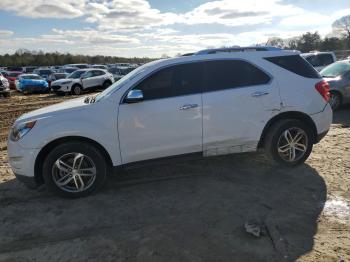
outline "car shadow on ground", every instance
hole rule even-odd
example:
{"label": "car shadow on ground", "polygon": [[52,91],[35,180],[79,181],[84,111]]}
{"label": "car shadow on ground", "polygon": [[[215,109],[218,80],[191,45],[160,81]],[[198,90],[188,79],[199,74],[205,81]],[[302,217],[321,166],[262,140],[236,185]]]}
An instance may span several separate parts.
{"label": "car shadow on ground", "polygon": [[333,124],[339,124],[343,126],[341,127],[350,127],[350,104],[342,106],[339,110],[338,110],[333,113]]}
{"label": "car shadow on ground", "polygon": [[[126,170],[108,178],[108,183],[102,191],[86,198],[72,200],[62,199],[45,192],[35,192],[22,188],[18,182],[13,180],[0,184],[1,199],[0,250],[0,260],[34,259],[40,261],[48,257],[66,260],[85,261],[89,259],[93,261],[269,261],[293,261],[312,250],[314,236],[317,230],[317,221],[325,203],[327,192],[325,183],[316,170],[306,164],[292,169],[274,167],[266,164],[265,159],[258,154],[246,154],[230,156],[209,158],[200,160]],[[248,221],[253,221],[261,226],[263,233],[259,238],[245,232],[244,225]]]}

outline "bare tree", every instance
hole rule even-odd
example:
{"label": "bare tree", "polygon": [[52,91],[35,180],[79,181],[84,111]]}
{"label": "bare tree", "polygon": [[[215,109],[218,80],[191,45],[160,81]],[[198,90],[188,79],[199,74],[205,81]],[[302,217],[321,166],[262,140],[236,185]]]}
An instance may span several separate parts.
{"label": "bare tree", "polygon": [[348,47],[349,49],[350,47],[350,15],[346,16],[345,16],[335,21],[332,26],[334,33],[338,34],[343,37],[347,39]]}

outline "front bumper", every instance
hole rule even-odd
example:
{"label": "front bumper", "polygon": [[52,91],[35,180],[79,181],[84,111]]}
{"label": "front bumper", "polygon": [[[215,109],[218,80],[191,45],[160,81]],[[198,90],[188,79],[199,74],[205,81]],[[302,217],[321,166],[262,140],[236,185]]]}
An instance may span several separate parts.
{"label": "front bumper", "polygon": [[20,141],[14,142],[9,139],[8,142],[8,155],[9,163],[14,174],[19,177],[22,176],[30,178],[35,179],[35,161],[39,153],[40,149],[36,149],[24,148],[20,143]]}
{"label": "front bumper", "polygon": [[31,189],[35,189],[38,188],[39,185],[36,180],[35,177],[30,177],[21,175],[14,173],[17,179],[21,182],[26,186]]}
{"label": "front bumper", "polygon": [[22,88],[22,92],[27,92],[31,93],[40,92],[48,92],[50,89],[48,87],[42,86],[25,86]]}
{"label": "front bumper", "polygon": [[63,93],[70,92],[71,90],[71,86],[69,85],[51,85],[51,90],[54,92],[59,93]]}

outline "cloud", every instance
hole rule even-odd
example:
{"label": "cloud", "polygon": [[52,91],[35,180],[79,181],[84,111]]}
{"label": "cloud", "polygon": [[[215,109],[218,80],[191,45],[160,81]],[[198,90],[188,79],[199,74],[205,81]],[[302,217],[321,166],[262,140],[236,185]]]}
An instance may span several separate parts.
{"label": "cloud", "polygon": [[83,15],[85,0],[50,0],[52,1],[38,0],[22,1],[18,0],[16,1],[10,0],[0,0],[0,9],[3,10],[13,12],[20,16],[35,18],[75,18]]}
{"label": "cloud", "polygon": [[9,37],[13,35],[13,31],[5,30],[0,30],[0,38],[7,37]]}

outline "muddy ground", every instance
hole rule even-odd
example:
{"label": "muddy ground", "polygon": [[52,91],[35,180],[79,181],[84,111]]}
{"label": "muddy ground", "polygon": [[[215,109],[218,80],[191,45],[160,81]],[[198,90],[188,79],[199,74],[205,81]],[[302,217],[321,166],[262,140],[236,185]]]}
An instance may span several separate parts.
{"label": "muddy ground", "polygon": [[[331,130],[324,140],[314,147],[314,151],[305,165],[291,169],[270,167],[261,154],[249,154],[237,155],[126,170],[110,176],[107,184],[101,192],[86,198],[74,200],[61,199],[45,191],[40,192],[27,189],[16,180],[8,167],[5,150],[0,150],[0,261],[296,261],[350,261],[350,106],[336,112]],[[6,101],[0,99],[0,121],[2,138],[6,137],[7,129],[17,115],[29,110],[66,99],[47,95],[25,96],[16,96]],[[249,220],[262,225],[263,235],[257,238],[245,232],[244,225]]]}

